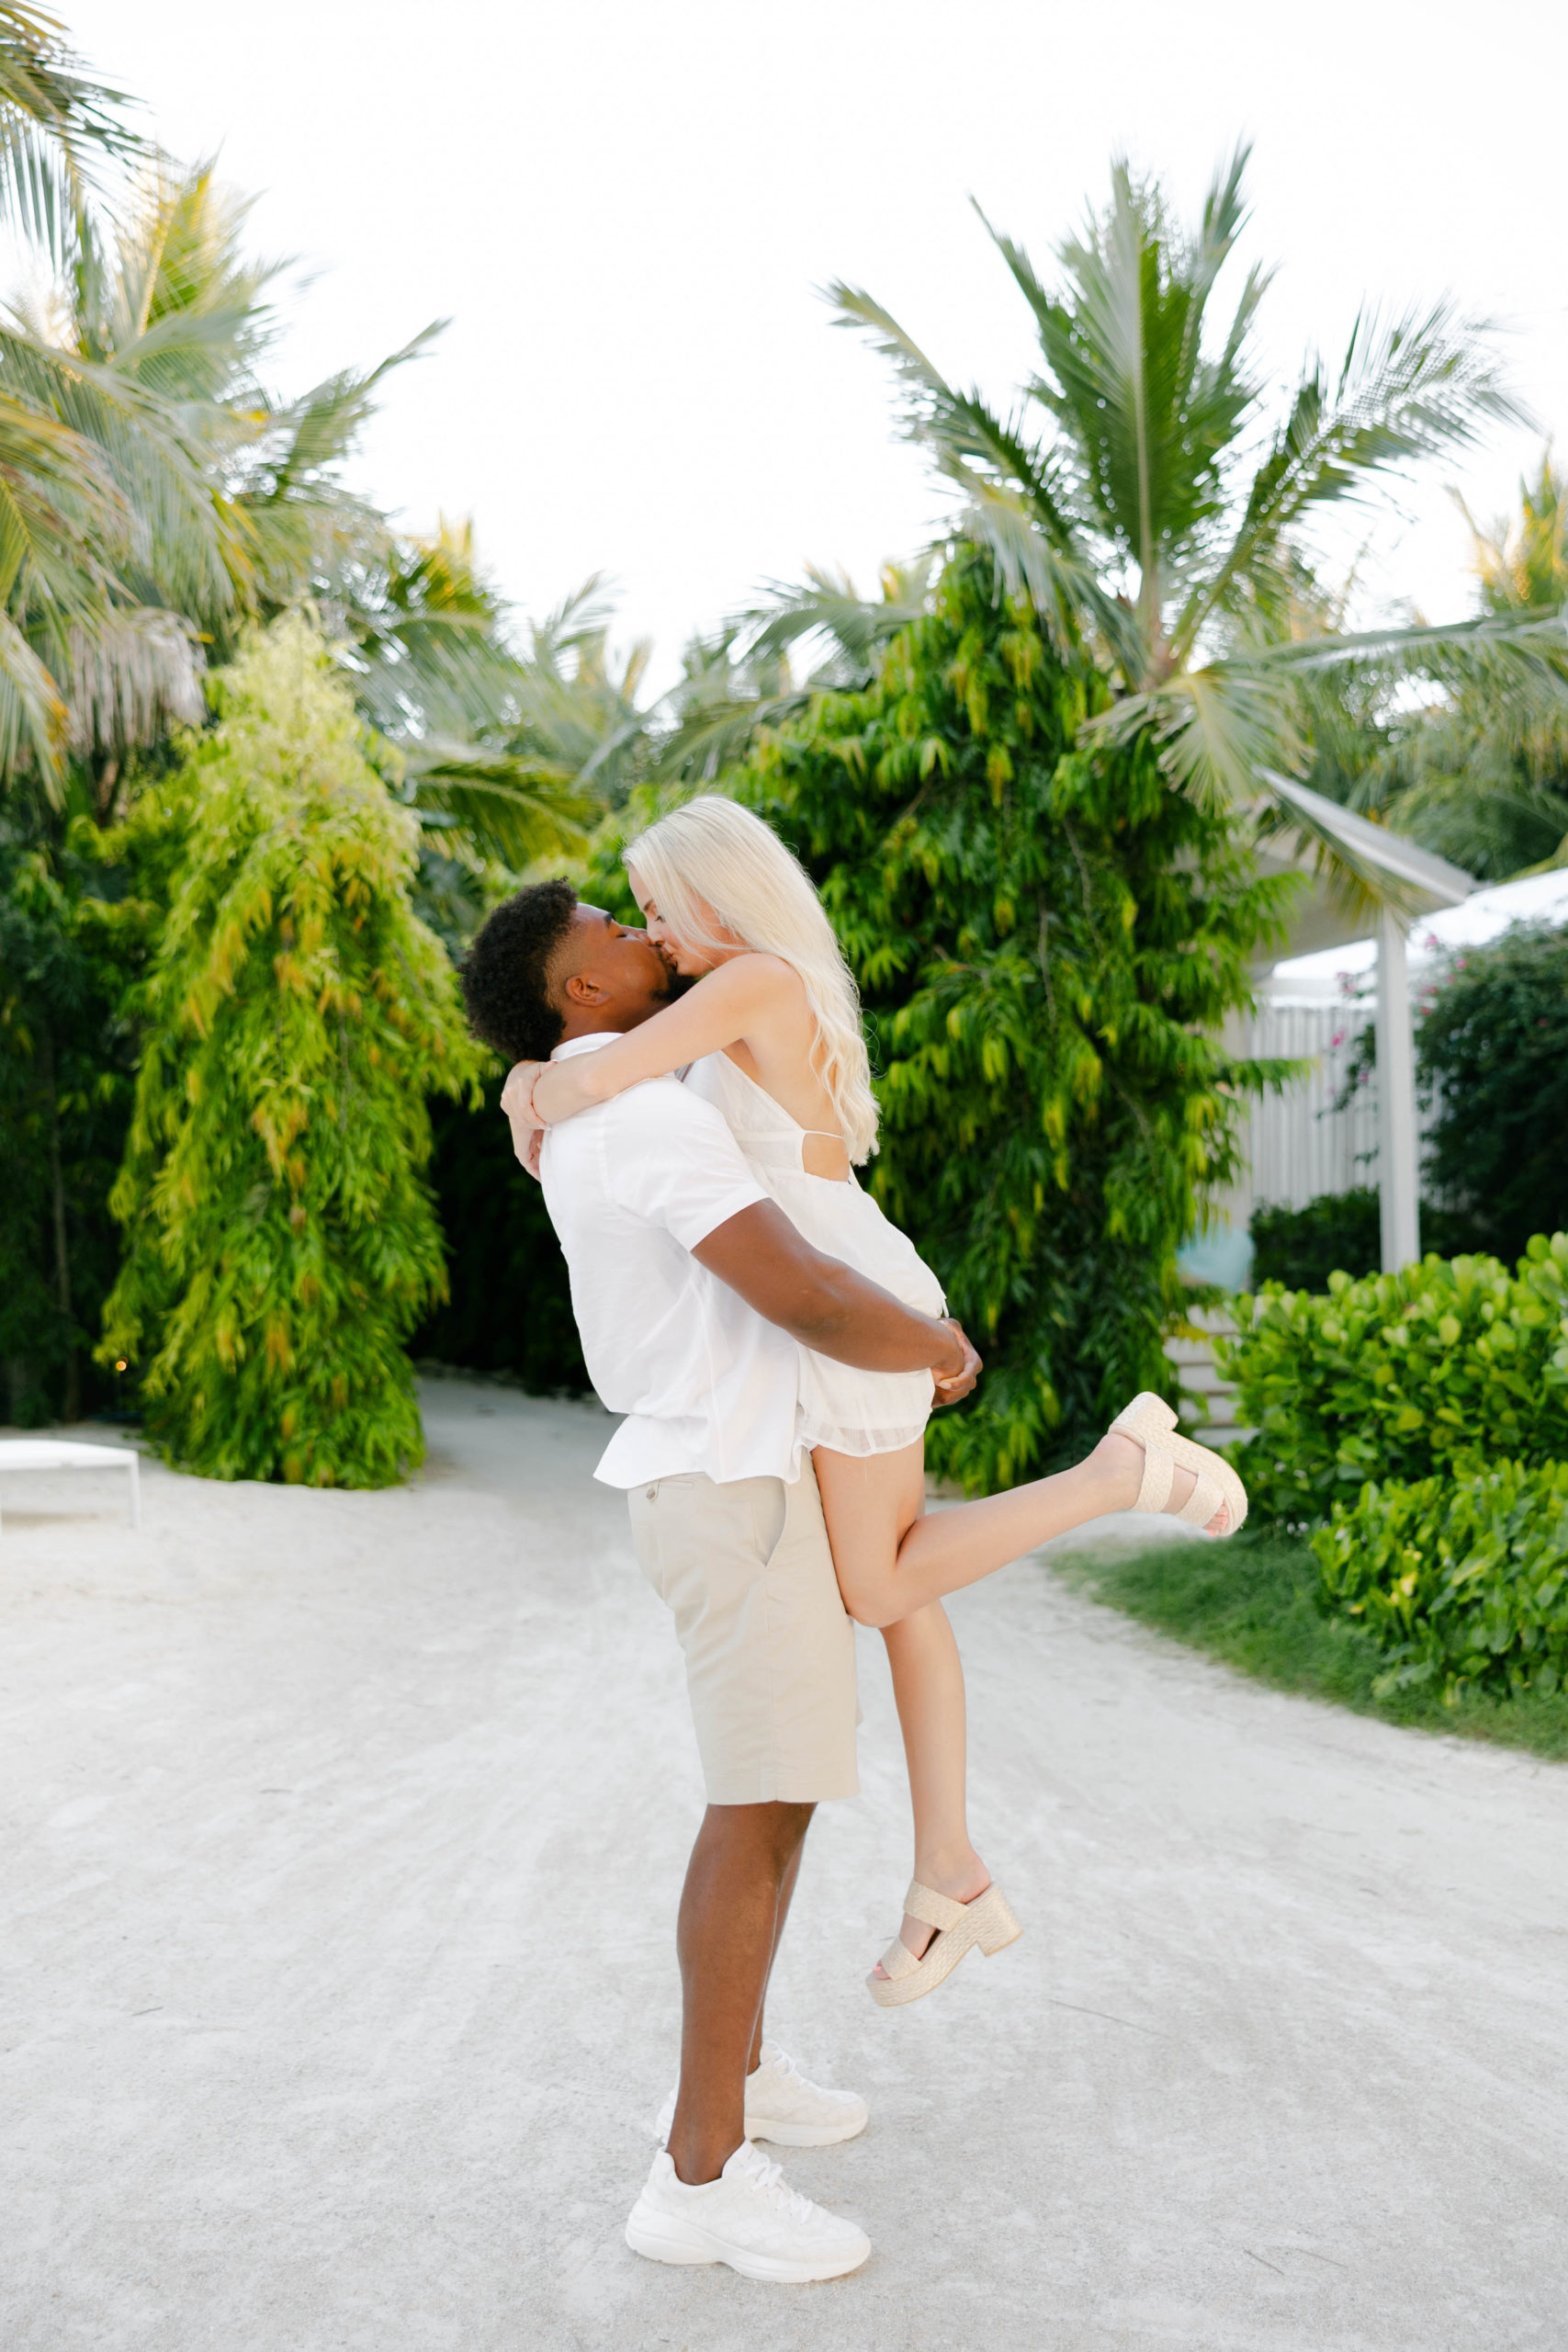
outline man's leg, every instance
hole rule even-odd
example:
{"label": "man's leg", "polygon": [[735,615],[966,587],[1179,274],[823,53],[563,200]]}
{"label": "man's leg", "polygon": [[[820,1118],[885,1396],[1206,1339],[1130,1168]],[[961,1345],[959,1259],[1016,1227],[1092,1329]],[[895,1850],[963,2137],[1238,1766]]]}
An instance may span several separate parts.
{"label": "man's leg", "polygon": [[787,1866],[779,1891],[773,1949],[769,1958],[767,1977],[764,1983],[762,2003],[760,2007],[748,2064],[748,2074],[753,2073],[761,2063],[766,1998],[773,1964],[783,1935],[798,1877],[804,1849],[804,1835]]}
{"label": "man's leg", "polygon": [[678,2178],[691,2186],[716,2179],[744,2136],[744,2082],[757,2062],[763,1996],[813,1807],[805,1804],[709,1805],[691,1855],[680,1907],[677,1939],[684,1995],[681,2079],[668,2147]]}

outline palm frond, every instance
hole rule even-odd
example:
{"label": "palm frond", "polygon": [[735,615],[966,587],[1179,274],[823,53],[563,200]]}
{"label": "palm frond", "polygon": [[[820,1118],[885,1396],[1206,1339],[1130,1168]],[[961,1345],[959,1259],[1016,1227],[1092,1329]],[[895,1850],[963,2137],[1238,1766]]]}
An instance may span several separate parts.
{"label": "palm frond", "polygon": [[69,716],[53,677],[9,616],[0,611],[0,774],[10,778],[21,768],[31,768],[39,777],[49,797],[58,801]]}
{"label": "palm frond", "polygon": [[0,217],[9,220],[61,268],[71,260],[81,222],[88,214],[98,168],[104,162],[133,155],[142,143],[123,119],[130,96],[91,78],[69,45],[61,20],[23,0],[0,0]]}
{"label": "palm frond", "polygon": [[518,873],[541,859],[581,854],[586,844],[588,821],[598,812],[567,768],[515,753],[438,739],[421,743],[407,753],[406,796],[434,832],[457,827],[480,854]]}
{"label": "palm frond", "polygon": [[90,625],[79,621],[69,629],[66,659],[62,670],[67,701],[69,749],[77,755],[106,753],[118,756],[153,745],[177,727],[198,724],[206,712],[201,679],[204,665],[198,634],[185,616],[148,607],[111,610]]}

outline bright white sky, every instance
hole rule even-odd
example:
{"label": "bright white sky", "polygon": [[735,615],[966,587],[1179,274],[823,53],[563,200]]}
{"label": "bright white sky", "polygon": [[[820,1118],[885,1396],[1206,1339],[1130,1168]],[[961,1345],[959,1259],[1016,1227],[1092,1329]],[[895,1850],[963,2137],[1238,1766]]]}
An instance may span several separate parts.
{"label": "bright white sky", "polygon": [[[1363,295],[1399,305],[1445,292],[1505,324],[1511,374],[1547,429],[1568,433],[1568,295],[1559,119],[1568,40],[1562,0],[1326,0],[1308,13],[1243,0],[1122,0],[1115,6],[1004,0],[798,0],[782,8],[739,0],[274,0],[264,14],[203,0],[54,0],[84,53],[146,102],[151,127],[182,157],[220,150],[226,177],[255,193],[257,244],[299,257],[314,275],[277,366],[288,389],[390,350],[434,316],[454,321],[436,355],[394,380],[364,452],[359,479],[413,528],[471,511],[491,568],[525,612],[538,613],[597,569],[619,582],[622,637],[653,635],[661,684],[685,636],[808,560],[845,563],[868,592],[882,558],[913,550],[941,510],[919,457],[895,439],[886,371],[859,339],[836,329],[814,289],[837,276],[872,289],[950,374],[1003,397],[1031,362],[1022,302],[966,204],[970,193],[1043,264],[1088,197],[1102,200],[1112,150],[1159,174],[1190,209],[1215,159],[1242,132],[1254,138],[1252,251],[1282,266],[1264,311],[1266,356],[1283,384],[1310,344],[1338,351]],[[1465,531],[1443,488],[1455,481],[1483,515],[1508,504],[1540,436],[1512,435],[1441,470],[1346,541],[1371,537],[1364,614],[1412,596],[1435,618],[1470,609]]]}

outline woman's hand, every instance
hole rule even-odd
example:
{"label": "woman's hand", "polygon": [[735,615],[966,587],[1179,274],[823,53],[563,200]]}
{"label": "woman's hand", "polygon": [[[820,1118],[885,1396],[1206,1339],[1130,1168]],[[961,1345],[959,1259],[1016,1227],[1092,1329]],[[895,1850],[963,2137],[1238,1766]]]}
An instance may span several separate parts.
{"label": "woman's hand", "polygon": [[507,1076],[501,1096],[501,1108],[513,1124],[514,1131],[520,1126],[526,1129],[542,1127],[546,1123],[535,1111],[533,1100],[534,1087],[542,1072],[549,1067],[547,1063],[536,1060],[525,1060],[513,1066]]}
{"label": "woman's hand", "polygon": [[501,1096],[501,1108],[508,1119],[515,1158],[535,1181],[540,1180],[540,1152],[545,1130],[532,1109],[532,1091],[535,1079],[547,1065],[532,1061],[516,1064],[508,1075]]}

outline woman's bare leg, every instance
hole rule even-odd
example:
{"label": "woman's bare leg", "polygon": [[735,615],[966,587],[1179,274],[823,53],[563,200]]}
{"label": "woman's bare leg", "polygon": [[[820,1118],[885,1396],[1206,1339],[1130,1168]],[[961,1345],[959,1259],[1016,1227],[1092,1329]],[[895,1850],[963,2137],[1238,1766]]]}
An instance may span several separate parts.
{"label": "woman's bare leg", "polygon": [[[934,1601],[883,1629],[905,1747],[914,1824],[914,1879],[958,1902],[970,1902],[990,1884],[989,1873],[969,1838],[966,1818],[966,1736],[964,1680],[955,1638],[942,1604]],[[905,1916],[900,1931],[902,1942],[919,1959],[934,1932],[928,1924]]]}
{"label": "woman's bare leg", "polygon": [[[1086,1459],[1071,1468],[994,1496],[927,1514],[907,1508],[912,1480],[923,1463],[923,1441],[892,1453],[859,1458],[817,1449],[818,1485],[845,1606],[859,1622],[884,1628],[980,1579],[1052,1538],[1104,1514],[1132,1508],[1141,1486],[1145,1453],[1135,1440],[1109,1432]],[[1193,1473],[1177,1468],[1167,1505],[1168,1514],[1179,1511],[1193,1491]]]}
{"label": "woman's bare leg", "polygon": [[[944,1609],[935,1601],[883,1628],[905,1747],[914,1821],[914,1878],[957,1901],[970,1901],[989,1884],[989,1874],[969,1838],[966,1819],[965,1687],[957,1645]],[[890,1453],[861,1459],[817,1448],[813,1458],[842,1588],[847,1537],[841,1523],[837,1539],[829,1496],[852,1487],[861,1497],[863,1512],[876,1512],[884,1527],[884,1543],[900,1541],[924,1510],[923,1442]],[[929,1925],[905,1916],[900,1938],[918,1958],[934,1933]]]}

